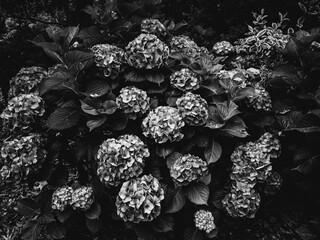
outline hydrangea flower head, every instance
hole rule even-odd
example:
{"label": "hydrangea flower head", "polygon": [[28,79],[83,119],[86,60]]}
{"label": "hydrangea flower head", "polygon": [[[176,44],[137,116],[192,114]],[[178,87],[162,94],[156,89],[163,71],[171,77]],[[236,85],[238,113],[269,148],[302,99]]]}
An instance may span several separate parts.
{"label": "hydrangea flower head", "polygon": [[188,68],[184,68],[179,71],[174,72],[170,77],[170,82],[172,86],[180,90],[185,92],[189,91],[193,91],[199,89],[200,87],[200,81],[196,74],[189,69]]}
{"label": "hydrangea flower head", "polygon": [[201,209],[202,210],[198,210],[194,215],[194,220],[196,228],[200,229],[198,230],[203,230],[207,233],[209,233],[213,231],[216,227],[214,222],[214,218],[211,212]]}
{"label": "hydrangea flower head", "polygon": [[52,196],[52,203],[51,205],[52,209],[60,211],[64,211],[67,206],[71,204],[72,197],[73,191],[72,187],[68,186],[63,186],[65,187],[61,187],[55,190]]}
{"label": "hydrangea flower head", "polygon": [[138,223],[142,221],[147,222],[151,221],[160,215],[161,207],[161,202],[164,198],[164,191],[161,186],[159,182],[156,178],[151,175],[145,175],[140,178],[132,179],[123,183],[120,190],[116,200],[117,213],[124,221],[128,221]]}
{"label": "hydrangea flower head", "polygon": [[166,30],[165,26],[158,20],[156,19],[152,19],[148,18],[150,19],[144,19],[141,24],[141,31],[144,33],[157,35],[158,37],[163,36],[166,34]]}
{"label": "hydrangea flower head", "polygon": [[93,189],[91,186],[87,187],[88,186],[83,186],[74,190],[72,194],[72,198],[70,203],[73,209],[77,209],[82,210],[84,211],[89,209],[94,201],[93,190]]}

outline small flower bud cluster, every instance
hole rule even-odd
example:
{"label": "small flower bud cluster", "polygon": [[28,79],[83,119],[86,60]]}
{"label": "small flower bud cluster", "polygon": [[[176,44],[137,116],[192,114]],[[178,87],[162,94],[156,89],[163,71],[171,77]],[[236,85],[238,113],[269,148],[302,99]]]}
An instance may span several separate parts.
{"label": "small flower bud cluster", "polygon": [[252,95],[248,96],[247,101],[248,99],[248,105],[252,107],[257,111],[262,110],[267,112],[272,110],[272,101],[269,92],[265,91],[267,90],[260,84],[258,83],[254,85],[254,95]]}
{"label": "small flower bud cluster", "polygon": [[198,181],[201,177],[206,176],[208,173],[208,166],[207,162],[203,160],[199,157],[189,154],[185,155],[182,155],[176,159],[170,168],[170,175],[177,186],[184,186],[194,181]]}
{"label": "small flower bud cluster", "polygon": [[140,117],[143,115],[149,110],[150,106],[150,99],[145,91],[132,86],[127,86],[129,87],[122,88],[119,95],[116,99],[116,102],[119,108],[124,110],[124,111],[128,116],[131,119],[137,119],[135,118]]}
{"label": "small flower bud cluster", "polygon": [[97,155],[98,162],[98,166],[97,173],[103,183],[104,183],[108,186],[117,186],[125,181],[139,176],[142,172],[145,164],[144,159],[145,158],[149,157],[150,153],[147,147],[137,136],[133,135],[121,135],[118,139],[110,138],[104,141],[100,146]]}
{"label": "small flower bud cluster", "polygon": [[200,81],[196,74],[189,69],[188,68],[184,68],[179,71],[174,72],[170,77],[170,82],[172,86],[180,90],[185,92],[189,91],[193,91],[199,89],[200,87]]}
{"label": "small flower bud cluster", "polygon": [[192,126],[200,126],[205,124],[209,116],[208,109],[208,105],[206,101],[200,95],[191,93],[192,92],[186,92],[182,97],[178,98],[176,102],[178,110],[182,117],[185,123]]}
{"label": "small flower bud cluster", "polygon": [[12,140],[7,140],[3,142],[1,149],[1,155],[0,168],[1,178],[9,180],[10,177],[14,180],[21,180],[21,178],[25,179],[29,173],[36,171],[41,167],[41,163],[46,159],[47,153],[43,146],[44,139],[40,135],[36,134],[31,134],[33,135],[25,136]]}
{"label": "small flower bud cluster", "polygon": [[166,33],[166,29],[165,27],[159,20],[155,19],[144,19],[141,24],[141,32],[149,34],[153,34],[159,37],[164,36]]}
{"label": "small flower bud cluster", "polygon": [[226,41],[220,41],[222,42],[217,42],[213,47],[213,52],[218,55],[227,55],[233,51],[234,49],[233,45],[230,42]]}
{"label": "small flower bud cluster", "polygon": [[185,124],[177,108],[166,106],[160,106],[155,109],[149,112],[146,118],[143,120],[142,125],[143,134],[147,137],[152,137],[156,143],[164,143],[168,141],[172,142],[176,142],[181,140],[184,135],[181,131]]}
{"label": "small flower bud cluster", "polygon": [[145,175],[140,178],[132,179],[123,183],[117,197],[116,201],[117,213],[125,222],[129,221],[131,222],[138,223],[142,221],[147,222],[151,221],[159,216],[161,209],[161,202],[164,198],[164,191],[161,186],[159,182],[156,178],[151,175]]}
{"label": "small flower bud cluster", "polygon": [[37,88],[40,82],[47,76],[47,72],[44,68],[40,67],[33,66],[33,67],[22,68],[17,74],[17,75],[10,80],[10,88],[8,93],[9,99],[13,97],[17,96],[20,94],[28,94],[33,92],[37,92]]}
{"label": "small flower bud cluster", "polygon": [[142,69],[149,69],[160,68],[165,62],[169,56],[169,49],[167,45],[163,42],[155,35],[142,33],[136,38],[132,41],[126,46],[126,52],[125,57],[129,65],[135,68]]}
{"label": "small flower bud cluster", "polygon": [[198,230],[203,230],[207,233],[209,233],[213,231],[216,227],[214,222],[214,218],[211,212],[201,209],[202,210],[198,210],[194,215],[194,220],[196,228],[200,229]]}
{"label": "small flower bud cluster", "polygon": [[68,186],[64,186],[57,189],[55,191],[52,196],[52,202],[51,206],[53,210],[64,211],[66,207],[70,205],[71,203],[73,191],[72,187]]}
{"label": "small flower bud cluster", "polygon": [[32,94],[22,94],[10,99],[7,106],[0,116],[3,120],[5,127],[11,131],[19,130],[19,131],[23,130],[25,131],[30,129],[32,124],[36,121],[38,117],[42,116],[44,113],[44,102],[41,97],[35,94],[31,93]]}
{"label": "small flower bud cluster", "polygon": [[95,60],[96,66],[102,69],[103,69],[104,75],[106,77],[110,77],[113,79],[117,77],[123,70],[124,54],[125,56],[124,50],[113,45],[107,44],[96,44],[98,45],[94,45],[91,49],[93,52],[95,56]]}

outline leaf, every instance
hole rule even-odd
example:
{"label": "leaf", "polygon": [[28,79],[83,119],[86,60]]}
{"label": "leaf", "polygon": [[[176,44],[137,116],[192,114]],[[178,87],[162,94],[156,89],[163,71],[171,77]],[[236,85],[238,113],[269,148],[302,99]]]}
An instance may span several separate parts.
{"label": "leaf", "polygon": [[89,26],[91,27],[84,28],[79,32],[78,37],[79,38],[83,40],[83,43],[85,47],[90,47],[101,42],[102,36],[98,27],[96,26]]}
{"label": "leaf", "polygon": [[101,207],[99,203],[95,201],[92,205],[90,209],[85,212],[85,216],[89,219],[96,219],[100,216],[101,212]]}
{"label": "leaf", "polygon": [[224,121],[226,121],[233,117],[234,116],[240,113],[241,112],[237,109],[238,107],[234,102],[230,101],[226,101],[221,103],[216,103],[217,109],[219,114]]}
{"label": "leaf", "polygon": [[23,198],[25,199],[20,199],[17,203],[17,205],[18,213],[24,216],[30,216],[39,215],[41,212],[40,207],[37,202],[29,198]]}
{"label": "leaf", "polygon": [[173,165],[176,160],[177,159],[182,156],[182,154],[177,152],[173,152],[175,153],[172,153],[167,157],[166,162],[168,169],[170,169],[172,165]]}
{"label": "leaf", "polygon": [[220,86],[219,82],[215,79],[207,79],[209,80],[205,80],[201,85],[201,88],[206,90],[209,92],[206,94],[204,94],[206,98],[207,97],[223,94],[225,92],[223,88]]}
{"label": "leaf", "polygon": [[174,151],[174,145],[170,144],[160,144],[162,145],[157,145],[156,150],[156,154],[161,157],[165,158]]}
{"label": "leaf", "polygon": [[94,61],[94,54],[91,52],[85,52],[77,50],[72,50],[74,51],[69,51],[66,53],[65,60],[69,70],[75,75],[76,75],[81,71],[93,65]]}
{"label": "leaf", "polygon": [[211,173],[209,173],[209,174],[200,178],[199,181],[200,181],[206,185],[209,185],[211,181]]}
{"label": "leaf", "polygon": [[66,222],[69,218],[71,214],[71,212],[69,208],[68,208],[63,211],[59,211],[57,212],[57,216],[58,220],[62,223]]}
{"label": "leaf", "polygon": [[209,117],[208,118],[205,127],[207,127],[211,129],[217,129],[222,127],[226,124],[225,123],[220,114],[217,108],[214,106],[209,105],[208,108]]}
{"label": "leaf", "polygon": [[66,44],[68,47],[78,33],[79,31],[79,26],[75,26],[77,27],[68,27],[66,30]]}
{"label": "leaf", "polygon": [[108,116],[107,122],[110,128],[116,131],[120,131],[126,128],[128,122],[128,118],[124,113],[120,112],[116,112],[115,114]]}
{"label": "leaf", "polygon": [[313,172],[318,170],[320,165],[320,155],[317,155],[304,162],[300,164],[296,167],[292,169],[292,171],[296,171],[302,174],[309,174]]}
{"label": "leaf", "polygon": [[146,73],[146,77],[147,81],[158,84],[159,85],[164,81],[164,77],[162,73],[160,72],[155,72],[154,71]]}
{"label": "leaf", "polygon": [[146,80],[146,76],[143,74],[137,71],[130,71],[132,72],[125,73],[124,76],[125,80],[131,82],[137,83],[138,82],[142,82]]}
{"label": "leaf", "polygon": [[214,141],[213,137],[208,143],[208,144],[204,152],[205,159],[206,159],[208,164],[214,163],[220,159],[222,152],[222,148],[220,144]]}
{"label": "leaf", "polygon": [[97,111],[99,111],[99,113],[103,114],[107,114],[109,115],[114,113],[118,108],[118,106],[115,101],[111,100],[107,100],[104,102],[103,103],[101,107],[103,107]]}
{"label": "leaf", "polygon": [[86,225],[88,229],[91,233],[95,234],[99,231],[101,227],[101,223],[99,219],[90,219],[86,218]]}
{"label": "leaf", "polygon": [[209,196],[209,188],[203,183],[200,182],[196,184],[191,184],[188,186],[186,188],[184,192],[187,198],[193,203],[197,205],[207,205],[208,200]]}
{"label": "leaf", "polygon": [[49,236],[54,239],[61,239],[65,237],[66,231],[65,227],[59,222],[52,222],[48,224],[46,228]]}
{"label": "leaf", "polygon": [[191,228],[187,228],[184,233],[183,238],[185,240],[201,240],[203,239],[203,235],[202,231],[194,227],[189,227]]}
{"label": "leaf", "polygon": [[56,43],[42,42],[38,42],[40,43],[32,42],[36,45],[40,47],[44,50],[47,55],[55,61],[60,63],[64,63],[64,62],[61,56],[62,51],[61,47],[57,44]]}
{"label": "leaf", "polygon": [[153,221],[152,222],[152,228],[156,231],[162,233],[172,231],[174,226],[174,220],[172,216],[159,216]]}
{"label": "leaf", "polygon": [[97,119],[92,119],[88,120],[86,124],[90,131],[91,131],[96,128],[100,127],[102,125],[106,122],[107,118],[106,116],[99,116],[99,118]]}
{"label": "leaf", "polygon": [[301,83],[301,80],[297,71],[294,67],[294,66],[287,64],[283,64],[278,66],[273,70],[271,71],[271,75],[269,78],[268,83],[271,87],[284,88],[298,87]]}
{"label": "leaf", "polygon": [[38,240],[42,231],[44,227],[44,226],[40,224],[35,220],[29,220],[25,225],[23,228],[22,232],[22,239],[25,240]]}
{"label": "leaf", "polygon": [[222,201],[227,193],[229,193],[225,190],[218,190],[213,193],[211,198],[210,201],[215,207],[219,209],[223,209]]}
{"label": "leaf", "polygon": [[247,137],[249,135],[246,130],[247,127],[246,126],[244,122],[241,118],[236,116],[229,121],[228,122],[221,130],[224,133],[230,136],[233,136],[243,138]]}
{"label": "leaf", "polygon": [[47,125],[50,129],[57,130],[64,130],[72,127],[76,125],[80,119],[80,111],[78,108],[70,107],[66,107],[64,108],[59,108],[54,111],[49,117],[47,121]]}
{"label": "leaf", "polygon": [[96,116],[96,115],[100,115],[99,114],[98,110],[88,104],[83,101],[79,101],[81,102],[81,108],[85,113]]}
{"label": "leaf", "polygon": [[182,191],[182,188],[176,188],[174,189],[168,189],[165,199],[165,213],[173,213],[178,212],[182,209],[186,202],[186,199]]}
{"label": "leaf", "polygon": [[111,89],[109,85],[106,81],[102,80],[93,80],[88,83],[86,87],[86,93],[90,95],[92,97],[100,97],[104,95],[109,92],[110,92]]}

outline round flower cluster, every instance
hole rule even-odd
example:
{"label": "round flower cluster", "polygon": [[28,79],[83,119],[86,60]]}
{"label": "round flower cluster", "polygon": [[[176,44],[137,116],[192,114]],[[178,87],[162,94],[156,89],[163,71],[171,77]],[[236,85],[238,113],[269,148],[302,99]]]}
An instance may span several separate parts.
{"label": "round flower cluster", "polygon": [[117,77],[123,70],[122,63],[123,65],[124,59],[124,54],[125,56],[124,50],[115,46],[108,44],[96,44],[98,45],[94,45],[91,49],[94,53],[96,66],[103,69],[104,76],[106,77],[110,77],[113,79]]}
{"label": "round flower cluster", "polygon": [[10,177],[17,180],[27,176],[30,171],[37,171],[41,166],[41,164],[45,159],[47,155],[47,151],[43,147],[43,138],[37,134],[32,134],[34,135],[24,136],[17,139],[4,141],[1,148],[1,160],[2,158],[0,165],[2,170],[0,170],[2,178],[8,179]]}
{"label": "round flower cluster", "polygon": [[1,87],[0,89],[0,111],[2,112],[6,105],[5,101],[5,97],[3,95]]}
{"label": "round flower cluster", "polygon": [[171,85],[180,90],[185,92],[190,91],[196,90],[200,88],[200,81],[196,74],[194,72],[187,68],[184,68],[179,71],[174,72],[170,77],[170,81]]}
{"label": "round flower cluster", "polygon": [[202,51],[200,47],[192,40],[187,36],[183,35],[179,35],[181,36],[174,36],[171,40],[169,44],[170,46],[170,52],[173,54],[181,54],[185,56],[186,57],[196,59],[201,55]]}
{"label": "round flower cluster", "polygon": [[249,189],[242,191],[234,189],[230,190],[232,191],[226,195],[222,201],[222,203],[227,212],[231,217],[238,218],[244,218],[242,217],[250,218],[254,218],[255,215],[260,205],[261,197],[260,199],[260,194],[253,189]]}
{"label": "round flower cluster", "polygon": [[[240,172],[232,172],[232,176],[240,182],[245,182],[247,181],[250,186],[253,182],[250,180],[253,175],[256,175],[257,180],[265,181],[267,177],[271,174],[272,167],[271,162],[271,156],[264,152],[261,146],[258,142],[248,142],[248,143],[238,146],[234,151],[231,156],[231,160],[235,166],[239,166],[232,169],[235,170],[241,168],[244,166],[250,166],[253,168],[247,168],[250,170],[247,172],[244,170]],[[247,175],[243,173],[249,174]]]}
{"label": "round flower cluster", "polygon": [[47,71],[44,68],[40,67],[33,66],[33,67],[22,68],[17,74],[17,75],[10,80],[10,88],[8,94],[9,99],[13,97],[17,96],[20,94],[27,94],[32,92],[36,92],[39,84],[47,75]]}
{"label": "round flower cluster", "polygon": [[170,175],[175,183],[179,186],[183,186],[187,185],[192,182],[198,180],[202,177],[207,175],[208,173],[208,166],[207,162],[196,156],[189,154],[185,155],[182,155],[174,161],[174,162],[170,168]]}
{"label": "round flower cluster", "polygon": [[74,210],[78,209],[80,210],[84,210],[84,211],[89,209],[94,201],[93,190],[94,189],[90,186],[88,187],[84,186],[81,186],[83,187],[78,188],[73,191],[71,200],[70,204]]}
{"label": "round flower cluster", "polygon": [[251,106],[256,110],[262,110],[267,111],[267,112],[272,110],[272,103],[270,95],[262,85],[258,83],[254,87],[254,95],[248,96],[247,98],[248,102],[247,102],[249,106]]}
{"label": "round flower cluster", "polygon": [[255,186],[257,179],[258,174],[256,170],[253,166],[247,165],[244,163],[239,163],[241,164],[237,164],[233,165],[232,169],[232,173],[230,175],[231,180],[236,181],[234,182],[238,185],[236,187],[240,189],[247,187],[251,187],[252,188]]}
{"label": "round flower cluster", "polygon": [[227,55],[233,51],[234,50],[233,46],[230,42],[226,41],[220,41],[222,42],[217,42],[213,47],[213,52],[217,54],[218,55]]}
{"label": "round flower cluster", "polygon": [[280,156],[281,152],[281,147],[280,142],[276,137],[276,136],[272,134],[267,132],[261,136],[257,142],[260,144],[260,148],[272,158],[277,158]]}
{"label": "round flower cluster", "polygon": [[104,183],[108,186],[117,186],[125,181],[139,176],[142,172],[145,164],[144,159],[150,155],[149,151],[144,143],[137,136],[133,135],[122,135],[117,139],[111,138],[104,141],[100,146],[97,155],[98,162],[98,166],[97,173],[103,183]]}
{"label": "round flower cluster", "polygon": [[52,202],[51,206],[53,210],[55,210],[64,211],[67,206],[71,204],[72,197],[73,191],[72,187],[68,186],[64,186],[57,189],[55,191],[52,196]]}
{"label": "round flower cluster", "polygon": [[282,185],[282,180],[281,175],[277,172],[273,171],[270,176],[266,179],[264,189],[265,196],[266,195],[268,196],[276,194],[280,189]]}
{"label": "round flower cluster", "polygon": [[141,69],[150,69],[159,68],[162,66],[169,56],[169,49],[167,45],[163,42],[155,35],[142,33],[136,38],[132,41],[126,46],[126,52],[125,57],[129,65],[136,68]]}
{"label": "round flower cluster", "polygon": [[144,19],[141,24],[141,32],[149,34],[153,34],[159,36],[157,37],[164,36],[166,33],[166,29],[165,27],[159,20],[155,19]]}
{"label": "round flower cluster", "polygon": [[186,124],[194,126],[200,126],[205,124],[209,116],[207,102],[200,95],[191,93],[192,92],[186,92],[182,97],[178,98],[176,102],[178,110]]}
{"label": "round flower cluster", "polygon": [[22,94],[10,99],[7,106],[0,116],[3,120],[4,126],[5,124],[6,129],[13,131],[17,129],[20,131],[22,130],[26,130],[30,129],[30,125],[34,123],[37,117],[44,115],[44,102],[41,97],[35,94],[30,94]]}
{"label": "round flower cluster", "polygon": [[124,111],[128,116],[131,119],[135,119],[138,117],[140,117],[148,111],[150,107],[150,102],[149,104],[150,99],[145,91],[132,86],[127,86],[129,87],[122,88],[119,95],[116,99],[116,102],[119,108],[124,110]]}
{"label": "round flower cluster", "polygon": [[168,141],[172,142],[176,142],[181,140],[184,135],[181,131],[185,124],[177,108],[166,106],[160,106],[155,109],[149,112],[146,118],[143,120],[142,125],[143,134],[147,137],[151,137],[158,143],[164,143]]}
{"label": "round flower cluster", "polygon": [[215,229],[216,229],[215,223],[214,222],[214,218],[211,212],[201,209],[196,212],[194,216],[194,220],[196,228],[200,229],[198,230],[203,230],[207,232],[205,233],[209,233]]}
{"label": "round flower cluster", "polygon": [[128,221],[136,223],[143,221],[151,221],[160,215],[161,207],[161,202],[164,198],[164,191],[161,187],[160,183],[156,178],[151,175],[145,175],[140,178],[130,180],[123,183],[116,200],[117,213],[124,221]]}

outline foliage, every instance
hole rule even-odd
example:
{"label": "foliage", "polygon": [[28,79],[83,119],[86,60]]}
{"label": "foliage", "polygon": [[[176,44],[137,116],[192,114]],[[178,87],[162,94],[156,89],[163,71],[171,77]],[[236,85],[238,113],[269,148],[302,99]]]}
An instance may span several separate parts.
{"label": "foliage", "polygon": [[[254,19],[246,34],[232,41],[212,41],[212,28],[193,23],[201,18],[198,4],[191,5],[196,14],[185,14],[185,19],[173,18],[167,8],[181,1],[93,1],[82,13],[91,18],[92,26],[74,25],[67,27],[58,23],[42,26],[32,43],[43,50],[56,65],[23,68],[11,80],[5,96],[7,103],[1,114],[1,135],[0,184],[28,185],[32,189],[40,182],[46,183],[35,196],[21,199],[17,205],[18,212],[26,217],[20,239],[187,239],[225,239],[230,229],[248,228],[257,219],[283,203],[282,197],[291,192],[307,195],[311,202],[319,202],[320,194],[316,184],[319,179],[319,150],[318,146],[320,127],[319,96],[319,28],[302,30],[304,19],[300,18],[296,26],[287,26],[289,14],[279,14],[279,21],[270,23],[264,11],[253,14]],[[309,218],[295,231],[298,236],[314,236],[319,233],[319,218]],[[18,23],[8,18],[5,25],[8,30],[18,28]],[[282,217],[291,226],[299,226],[297,221]],[[216,5],[215,11],[226,5]],[[182,9],[190,6],[182,4]]]}

